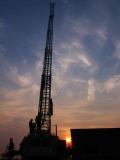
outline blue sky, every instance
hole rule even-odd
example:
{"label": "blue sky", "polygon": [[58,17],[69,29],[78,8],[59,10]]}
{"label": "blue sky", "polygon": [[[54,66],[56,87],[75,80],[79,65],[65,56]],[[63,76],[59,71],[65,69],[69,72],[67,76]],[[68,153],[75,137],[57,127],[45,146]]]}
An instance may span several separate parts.
{"label": "blue sky", "polygon": [[[61,138],[69,135],[69,128],[76,128],[107,127],[120,127],[120,100],[119,96],[120,90],[120,8],[119,0],[57,0],[55,8],[54,31],[53,54],[53,64],[52,95],[54,102],[54,116],[52,122],[58,124],[58,131]],[[11,135],[19,145],[21,140],[28,132],[28,122],[31,117],[35,117],[37,111],[39,95],[39,89],[44,51],[49,11],[48,0],[1,0],[0,3],[0,127],[0,146],[3,150]]]}

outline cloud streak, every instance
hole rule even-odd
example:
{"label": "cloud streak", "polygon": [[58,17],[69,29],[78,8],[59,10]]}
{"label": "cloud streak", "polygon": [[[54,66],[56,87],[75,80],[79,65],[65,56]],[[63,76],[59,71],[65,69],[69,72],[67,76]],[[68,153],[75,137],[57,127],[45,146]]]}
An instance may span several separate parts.
{"label": "cloud streak", "polygon": [[94,101],[95,99],[95,90],[94,81],[95,80],[92,79],[88,80],[88,101]]}

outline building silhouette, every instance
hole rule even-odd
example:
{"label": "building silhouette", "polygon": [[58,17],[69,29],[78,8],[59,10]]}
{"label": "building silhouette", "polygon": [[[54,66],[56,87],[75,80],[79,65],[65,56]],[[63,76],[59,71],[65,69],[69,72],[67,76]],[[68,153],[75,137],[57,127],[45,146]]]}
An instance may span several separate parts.
{"label": "building silhouette", "polygon": [[120,128],[95,128],[93,129],[71,129],[72,143],[73,148],[72,151],[73,160],[116,160],[120,159]]}

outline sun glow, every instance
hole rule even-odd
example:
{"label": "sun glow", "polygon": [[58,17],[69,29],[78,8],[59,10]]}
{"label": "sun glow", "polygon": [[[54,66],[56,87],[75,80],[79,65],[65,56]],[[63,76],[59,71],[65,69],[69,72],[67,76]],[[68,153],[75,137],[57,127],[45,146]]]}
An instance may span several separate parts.
{"label": "sun glow", "polygon": [[71,137],[66,137],[66,142],[67,144],[71,144]]}

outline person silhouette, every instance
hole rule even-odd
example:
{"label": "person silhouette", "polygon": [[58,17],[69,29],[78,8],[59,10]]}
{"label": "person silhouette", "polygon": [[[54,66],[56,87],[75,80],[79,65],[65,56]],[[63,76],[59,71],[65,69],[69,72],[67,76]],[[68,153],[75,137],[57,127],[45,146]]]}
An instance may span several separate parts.
{"label": "person silhouette", "polygon": [[37,127],[37,134],[40,130],[40,119],[38,114],[35,119],[35,120]]}
{"label": "person silhouette", "polygon": [[8,147],[8,154],[9,160],[11,160],[14,154],[14,145],[13,138],[10,138],[10,141]]}
{"label": "person silhouette", "polygon": [[30,119],[29,124],[30,134],[34,134],[36,130],[36,125],[33,121],[33,119]]}

